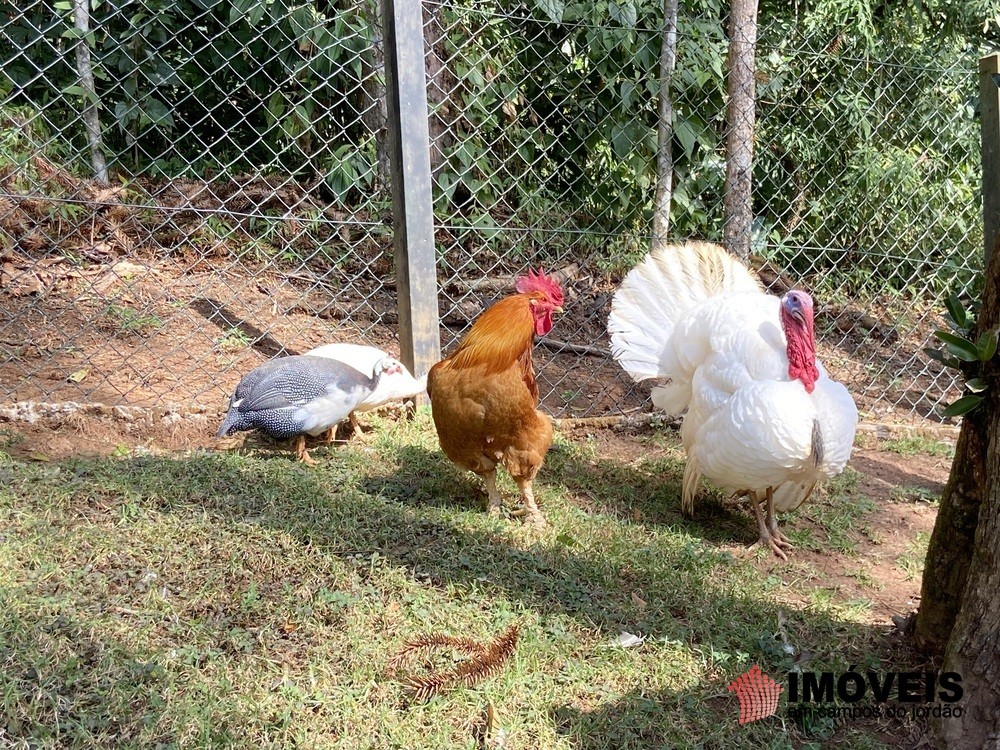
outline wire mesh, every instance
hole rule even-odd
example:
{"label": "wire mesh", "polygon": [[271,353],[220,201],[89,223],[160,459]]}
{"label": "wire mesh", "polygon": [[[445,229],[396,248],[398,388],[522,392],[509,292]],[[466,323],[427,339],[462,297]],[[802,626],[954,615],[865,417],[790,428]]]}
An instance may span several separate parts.
{"label": "wire mesh", "polygon": [[[333,5],[282,0],[145,0],[94,4],[84,29],[73,5],[34,1],[0,15],[0,380],[0,399],[220,406],[242,374],[271,356],[337,340],[366,341],[398,353],[381,28],[376,0]],[[423,5],[443,348],[448,351],[483,309],[512,290],[514,275],[540,265],[562,278],[568,302],[552,333],[535,346],[543,408],[557,416],[605,415],[646,408],[646,396],[609,357],[605,327],[611,296],[622,275],[649,247],[656,163],[661,21],[642,19],[628,2],[574,16],[581,4],[537,3],[530,6],[438,0]],[[776,291],[793,283],[811,289],[820,303],[821,356],[870,415],[932,416],[959,393],[955,376],[921,353],[940,321],[940,300],[947,291],[972,292],[982,246],[978,198],[978,128],[969,106],[976,87],[974,51],[910,59],[905,48],[876,60],[838,31],[817,33],[790,17],[759,29],[752,260]],[[725,18],[702,14],[679,19],[677,70],[672,80],[674,173],[671,235],[722,240],[725,165]],[[105,156],[110,183],[95,181],[95,153]],[[84,125],[96,116],[98,143]]]}

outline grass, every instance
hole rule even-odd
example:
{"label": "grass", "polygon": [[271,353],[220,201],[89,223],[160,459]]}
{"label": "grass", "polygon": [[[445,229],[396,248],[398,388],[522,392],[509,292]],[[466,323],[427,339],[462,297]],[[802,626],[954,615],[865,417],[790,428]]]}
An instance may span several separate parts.
{"label": "grass", "polygon": [[914,539],[908,543],[905,551],[897,560],[897,565],[904,573],[908,580],[917,579],[922,575],[930,536],[922,532],[918,532]]}
{"label": "grass", "polygon": [[[780,679],[793,664],[782,637],[812,656],[808,668],[837,670],[889,660],[893,650],[862,599],[839,599],[836,590],[802,583],[793,566],[776,566],[731,550],[755,537],[751,516],[709,492],[691,522],[677,514],[681,458],[675,443],[628,460],[603,453],[598,442],[557,440],[536,487],[552,527],[541,532],[484,513],[485,493],[439,454],[428,415],[409,423],[379,422],[371,442],[313,452],[321,466],[305,468],[281,453],[240,452],[0,463],[0,701],[0,736],[21,738],[31,747],[493,748],[502,727],[505,748],[788,748],[835,743],[860,750],[883,746],[864,725],[800,724],[780,716],[740,727],[727,683],[754,663]],[[515,655],[503,671],[481,684],[414,703],[386,664],[405,642],[423,634],[444,633],[490,641],[516,622],[523,630]],[[818,510],[809,506],[838,550],[850,548],[846,527],[868,511]],[[624,650],[609,644],[623,631],[646,636],[641,646]],[[495,716],[492,743],[477,743],[489,705]],[[848,477],[827,492],[848,494],[856,480]],[[798,605],[784,595],[788,584],[796,589]],[[500,489],[512,498],[514,486],[506,479]]]}
{"label": "grass", "polygon": [[111,302],[105,310],[108,328],[109,327],[124,333],[134,333],[142,335],[148,334],[160,328],[163,324],[163,320],[154,315],[140,312],[116,302]]}
{"label": "grass", "polygon": [[882,449],[902,455],[924,455],[948,458],[953,458],[955,449],[953,444],[920,435],[911,435],[882,441]]}

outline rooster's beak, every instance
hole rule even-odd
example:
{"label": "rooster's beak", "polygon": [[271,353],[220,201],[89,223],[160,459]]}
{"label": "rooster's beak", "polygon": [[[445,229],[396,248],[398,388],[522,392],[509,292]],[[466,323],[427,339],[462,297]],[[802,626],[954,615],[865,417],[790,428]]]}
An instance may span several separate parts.
{"label": "rooster's beak", "polygon": [[555,307],[553,311],[556,313],[562,313],[563,311],[563,307],[561,306],[557,306],[559,307]]}

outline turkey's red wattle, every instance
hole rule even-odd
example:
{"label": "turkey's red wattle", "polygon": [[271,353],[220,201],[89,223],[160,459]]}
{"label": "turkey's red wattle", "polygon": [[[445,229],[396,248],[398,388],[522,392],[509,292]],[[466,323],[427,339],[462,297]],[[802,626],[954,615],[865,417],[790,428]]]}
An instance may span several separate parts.
{"label": "turkey's red wattle", "polygon": [[813,316],[807,313],[803,322],[789,316],[782,308],[781,319],[785,333],[787,346],[787,356],[789,364],[789,378],[800,380],[808,393],[812,393],[816,382],[819,378],[819,372],[816,362]]}

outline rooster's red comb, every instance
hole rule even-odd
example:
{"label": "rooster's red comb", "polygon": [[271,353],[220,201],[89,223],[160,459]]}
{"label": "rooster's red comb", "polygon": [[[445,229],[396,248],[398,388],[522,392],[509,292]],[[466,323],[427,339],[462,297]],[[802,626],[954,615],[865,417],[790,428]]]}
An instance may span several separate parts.
{"label": "rooster's red comb", "polygon": [[516,278],[515,289],[522,294],[537,291],[543,291],[552,305],[559,307],[563,306],[564,298],[560,284],[555,278],[546,275],[540,266],[537,273],[529,268],[527,275]]}

